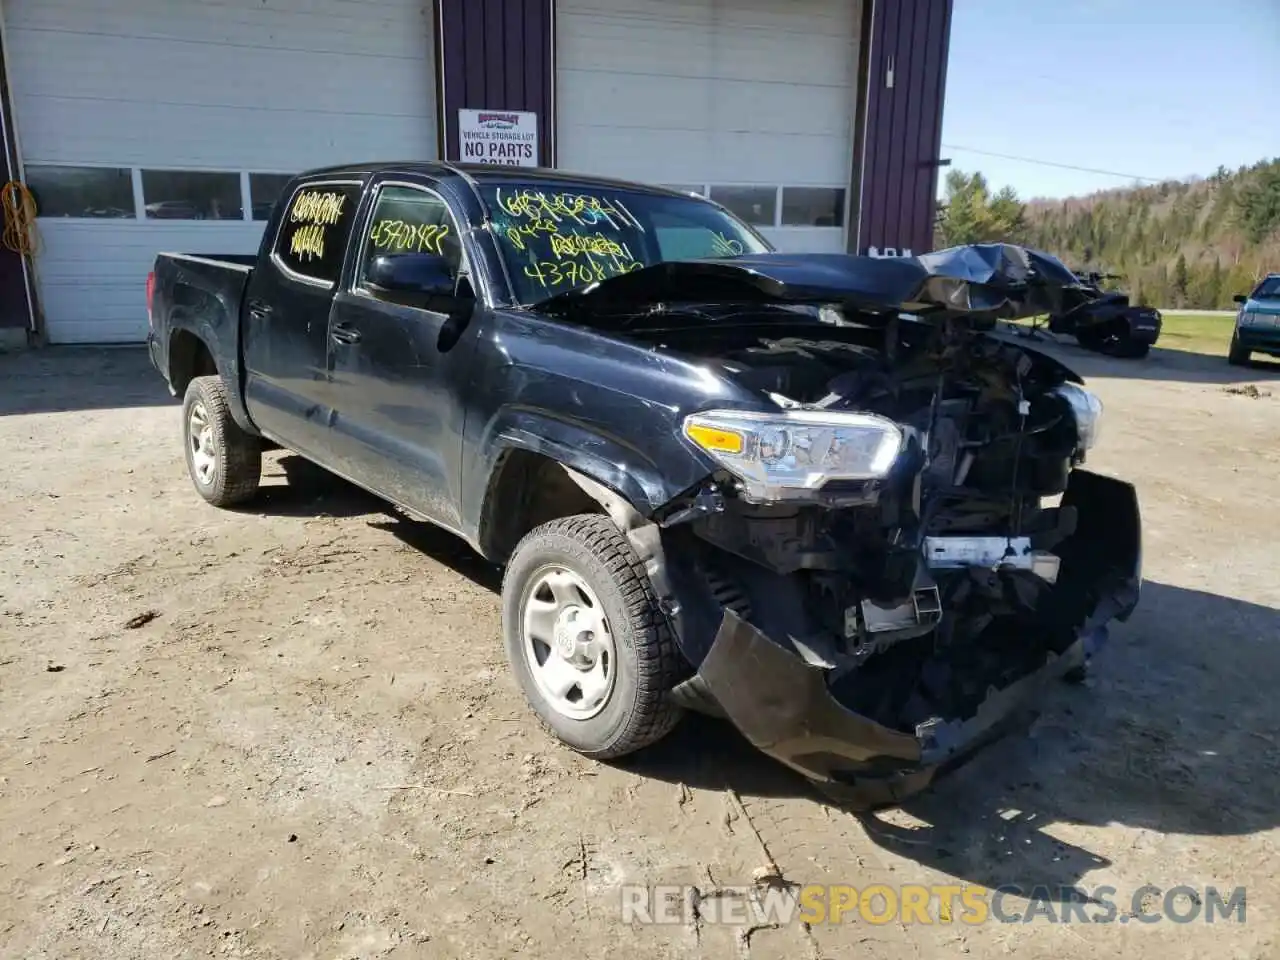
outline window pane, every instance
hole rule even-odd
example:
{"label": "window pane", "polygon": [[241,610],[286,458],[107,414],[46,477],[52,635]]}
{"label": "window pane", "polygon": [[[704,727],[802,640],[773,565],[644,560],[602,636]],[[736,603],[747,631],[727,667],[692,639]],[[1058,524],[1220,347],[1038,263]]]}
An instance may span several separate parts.
{"label": "window pane", "polygon": [[772,187],[747,187],[711,186],[710,198],[725,207],[748,224],[760,226],[773,226],[776,221],[776,189]]}
{"label": "window pane", "polygon": [[81,167],[44,165],[27,165],[26,170],[26,182],[36,202],[39,217],[134,218],[135,212],[131,170],[122,168]]}
{"label": "window pane", "polygon": [[242,203],[239,174],[179,171],[142,170],[142,182],[146,215],[148,219],[190,219],[231,220],[242,219]]}
{"label": "window pane", "polygon": [[[714,229],[701,217],[682,216],[683,211],[678,208],[674,210],[655,211],[650,219],[663,261],[731,257],[743,255],[746,248],[742,241]],[[688,213],[702,213],[701,205],[689,208]]]}
{"label": "window pane", "polygon": [[347,241],[355,215],[361,189],[360,185],[341,185],[318,183],[304,186],[294,193],[287,216],[282,222],[275,251],[288,268],[305,276],[329,282],[336,281],[341,271]]}
{"label": "window pane", "polygon": [[387,186],[380,191],[371,219],[360,276],[362,281],[374,258],[383,254],[428,253],[445,256],[455,277],[459,271],[462,257],[460,237],[444,200],[433,193],[407,187]]}
{"label": "window pane", "polygon": [[249,173],[252,220],[268,220],[275,204],[292,178],[291,174],[263,173]]}
{"label": "window pane", "polygon": [[841,188],[813,187],[783,187],[782,225],[787,226],[804,226],[837,227],[843,226],[845,199],[845,190]]}

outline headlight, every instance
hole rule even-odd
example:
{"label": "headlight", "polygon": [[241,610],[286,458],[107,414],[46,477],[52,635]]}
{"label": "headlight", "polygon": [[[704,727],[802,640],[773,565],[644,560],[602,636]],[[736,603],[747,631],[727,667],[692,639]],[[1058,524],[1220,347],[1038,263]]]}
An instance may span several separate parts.
{"label": "headlight", "polygon": [[803,497],[832,481],[879,479],[888,473],[903,446],[903,432],[895,422],[872,414],[793,410],[774,413],[714,411],[688,416],[683,423],[685,436],[744,482],[744,497],[757,503]]}
{"label": "headlight", "polygon": [[1089,450],[1097,443],[1100,433],[1103,404],[1095,394],[1074,383],[1064,383],[1050,390],[1050,394],[1061,398],[1070,406],[1076,425],[1080,450]]}

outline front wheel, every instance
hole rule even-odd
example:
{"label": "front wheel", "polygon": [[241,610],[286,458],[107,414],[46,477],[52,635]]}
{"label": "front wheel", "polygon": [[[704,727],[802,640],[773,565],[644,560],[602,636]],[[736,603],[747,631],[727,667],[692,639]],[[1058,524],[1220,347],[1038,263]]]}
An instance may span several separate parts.
{"label": "front wheel", "polygon": [[1238,334],[1233,333],[1228,355],[1228,364],[1235,366],[1244,366],[1248,364],[1250,359],[1250,351],[1242,347],[1239,342]]}
{"label": "front wheel", "polygon": [[607,517],[579,514],[553,521],[531,531],[517,547],[504,576],[502,595],[504,642],[517,682],[543,725],[567,746],[596,759],[616,758],[648,746],[672,731],[682,713],[665,695],[685,673],[683,660],[642,565],[627,539]]}
{"label": "front wheel", "polygon": [[220,507],[236,505],[251,499],[257,493],[261,472],[261,446],[256,438],[244,432],[231,416],[225,387],[220,377],[213,375],[194,378],[186,390],[183,406],[184,439],[188,471],[196,490],[207,502]]}

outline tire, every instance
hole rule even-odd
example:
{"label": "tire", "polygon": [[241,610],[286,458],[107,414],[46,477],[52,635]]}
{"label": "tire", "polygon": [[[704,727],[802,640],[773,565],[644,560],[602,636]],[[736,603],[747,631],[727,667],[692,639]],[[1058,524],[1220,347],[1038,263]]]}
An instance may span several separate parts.
{"label": "tire", "polygon": [[[687,667],[641,563],[630,544],[610,519],[597,515],[576,515],[552,521],[531,531],[517,547],[507,567],[502,586],[502,615],[505,650],[519,686],[544,728],[576,752],[599,760],[616,758],[649,746],[670,733],[684,713],[666,697],[669,690],[687,675]],[[582,680],[559,699],[545,687],[564,687],[566,676]],[[612,678],[602,701],[598,701],[601,663]],[[579,645],[570,660],[565,652],[575,636]],[[543,625],[535,629],[526,630],[526,614]],[[542,614],[529,613],[536,603],[542,607]],[[582,624],[596,628],[574,633]],[[576,704],[571,702],[575,689],[580,696]],[[562,603],[563,596],[571,596],[574,602]],[[554,633],[545,627],[554,622]]]}
{"label": "tire", "polygon": [[1093,352],[1102,352],[1104,348],[1104,338],[1099,336],[1095,330],[1089,329],[1076,332],[1076,339],[1079,346],[1083,349]]}
{"label": "tire", "polygon": [[1061,678],[1064,683],[1075,686],[1083,685],[1087,681],[1089,674],[1089,669],[1088,664],[1082,664],[1071,668],[1064,673]]}
{"label": "tire", "polygon": [[1152,346],[1144,342],[1136,341],[1127,336],[1118,340],[1112,350],[1112,355],[1118,358],[1129,359],[1141,359],[1149,355]]}
{"label": "tire", "polygon": [[[261,474],[261,446],[259,440],[241,429],[231,416],[225,387],[220,377],[213,375],[194,378],[186,390],[183,406],[183,437],[188,472],[197,491],[208,503],[220,507],[227,507],[247,502],[257,493]],[[200,458],[201,452],[211,459]]]}
{"label": "tire", "polygon": [[1228,364],[1235,366],[1246,366],[1250,362],[1251,352],[1241,347],[1238,338],[1238,334],[1234,333],[1229,347],[1228,358]]}

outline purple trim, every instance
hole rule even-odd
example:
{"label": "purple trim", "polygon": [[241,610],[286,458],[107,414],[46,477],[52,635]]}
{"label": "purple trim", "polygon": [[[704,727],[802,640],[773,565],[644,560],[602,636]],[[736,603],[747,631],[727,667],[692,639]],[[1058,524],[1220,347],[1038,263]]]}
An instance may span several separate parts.
{"label": "purple trim", "polygon": [[439,0],[441,71],[444,82],[441,97],[444,158],[459,160],[457,111],[464,108],[531,111],[539,114],[540,163],[551,165],[553,156],[554,118],[552,114],[552,90],[554,83],[553,46],[553,0]]}
{"label": "purple trim", "polygon": [[[859,201],[858,252],[865,252],[871,247],[926,252],[932,248],[933,227],[952,0],[876,0],[871,29],[871,47],[862,159],[864,174]],[[895,75],[892,89],[886,84],[890,64]]]}
{"label": "purple trim", "polygon": [[[34,329],[36,295],[31,274],[24,270],[22,256],[0,245],[0,328]],[[0,129],[4,133],[0,140],[3,162],[0,172],[4,182],[18,180],[20,167],[14,125],[14,114],[2,40],[0,41]],[[0,221],[6,215],[0,210]]]}

